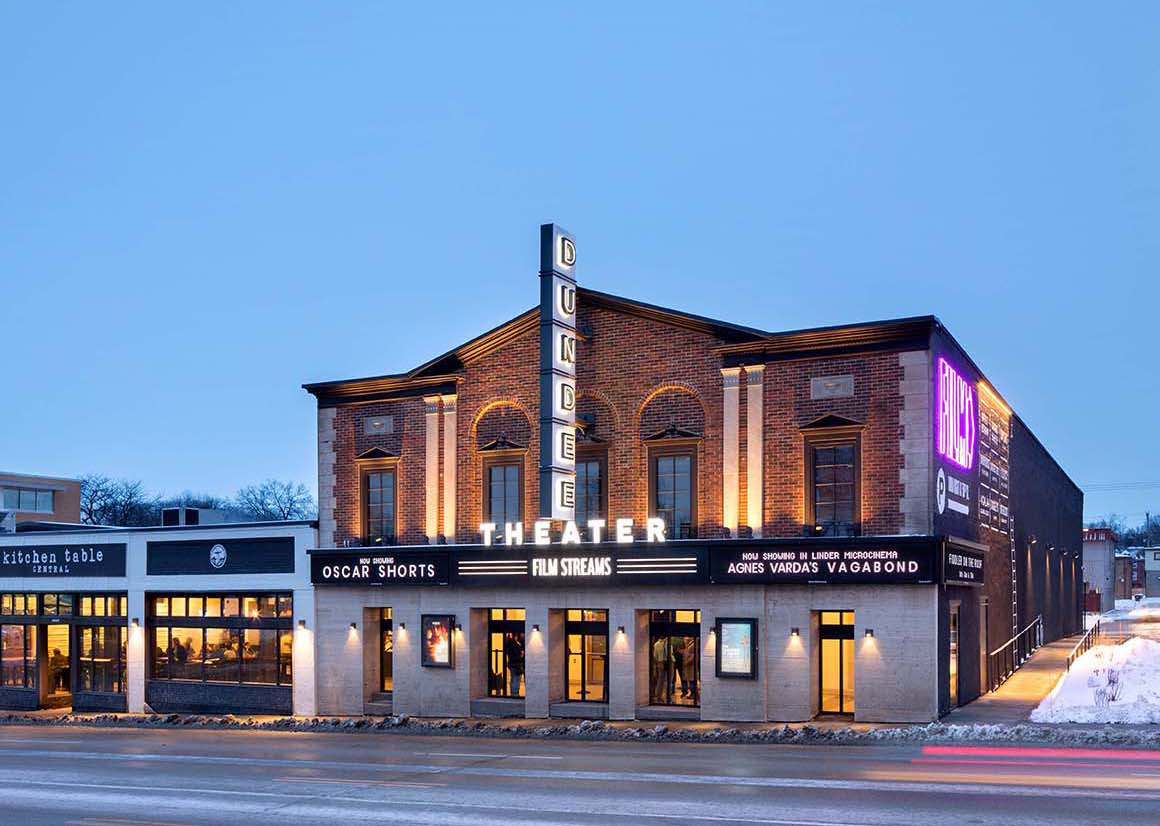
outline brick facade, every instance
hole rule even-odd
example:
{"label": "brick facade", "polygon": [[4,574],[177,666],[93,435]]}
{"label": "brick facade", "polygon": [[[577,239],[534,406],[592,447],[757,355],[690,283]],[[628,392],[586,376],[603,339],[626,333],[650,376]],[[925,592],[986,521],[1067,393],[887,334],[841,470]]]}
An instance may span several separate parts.
{"label": "brick facade", "polygon": [[[648,455],[651,437],[672,427],[697,434],[697,536],[716,539],[727,535],[722,524],[722,359],[716,350],[727,342],[715,336],[604,308],[580,306],[580,327],[587,332],[578,351],[579,414],[592,438],[580,437],[580,451],[595,448],[606,452],[608,515],[633,518],[641,530],[648,515]],[[862,512],[863,534],[894,534],[902,531],[900,425],[902,369],[897,352],[878,352],[839,359],[775,361],[766,368],[762,398],[765,451],[763,527],[766,537],[797,537],[803,535],[804,473],[801,428],[824,415],[835,415],[864,423],[862,442]],[[524,522],[534,521],[538,494],[539,439],[538,330],[533,327],[464,366],[457,382],[456,491],[456,543],[476,542],[483,517],[483,448],[503,438],[524,452]],[[398,544],[425,544],[425,401],[415,398],[337,406],[334,424],[334,489],[335,545],[357,542],[361,535],[359,504],[360,456],[376,447],[398,459]],[[855,384],[853,397],[811,401],[810,379],[835,374],[853,374]],[[740,390],[739,441],[739,513],[747,510],[747,384],[743,373]],[[363,418],[388,415],[394,418],[394,433],[370,436],[363,433]],[[441,512],[443,483],[436,490]],[[440,438],[440,468],[446,466]]]}

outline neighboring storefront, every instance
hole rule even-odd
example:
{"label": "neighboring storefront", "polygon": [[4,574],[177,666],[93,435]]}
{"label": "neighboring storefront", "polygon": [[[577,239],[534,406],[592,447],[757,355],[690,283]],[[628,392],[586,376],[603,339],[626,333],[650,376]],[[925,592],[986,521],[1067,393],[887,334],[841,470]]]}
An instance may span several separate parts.
{"label": "neighboring storefront", "polygon": [[313,625],[314,607],[307,552],[317,541],[315,522],[282,522],[198,527],[41,531],[0,537],[0,709],[68,707],[78,710],[311,714],[315,712]]}

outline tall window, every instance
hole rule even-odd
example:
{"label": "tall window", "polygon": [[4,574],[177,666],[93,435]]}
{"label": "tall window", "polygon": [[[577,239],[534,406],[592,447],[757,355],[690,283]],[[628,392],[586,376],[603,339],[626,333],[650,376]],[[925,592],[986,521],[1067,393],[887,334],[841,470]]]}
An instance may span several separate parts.
{"label": "tall window", "polygon": [[805,439],[805,458],[806,482],[805,499],[806,509],[805,518],[807,535],[831,537],[857,536],[861,534],[860,493],[860,437],[856,434],[827,434],[808,434]]}
{"label": "tall window", "polygon": [[585,526],[590,519],[603,519],[606,515],[605,493],[606,487],[605,477],[606,471],[606,459],[602,456],[580,456],[576,464],[576,486],[575,517],[578,525]]}
{"label": "tall window", "polygon": [[157,680],[182,680],[288,686],[292,683],[293,605],[290,594],[198,594],[194,595],[161,595],[149,598],[151,613],[149,620],[152,643],[151,678]]}
{"label": "tall window", "polygon": [[496,524],[498,532],[502,533],[504,524],[522,521],[521,492],[521,478],[522,464],[514,462],[491,462],[486,465],[486,490],[488,498],[486,505],[488,521]]}
{"label": "tall window", "polygon": [[124,681],[126,668],[125,641],[121,626],[84,626],[77,629],[79,639],[77,692],[125,693]]}
{"label": "tall window", "polygon": [[365,471],[363,477],[364,538],[367,545],[393,545],[396,540],[396,476],[394,468],[381,468]]}
{"label": "tall window", "polygon": [[651,515],[664,519],[666,536],[670,538],[690,538],[696,535],[695,453],[693,449],[678,451],[667,450],[655,452],[652,456],[652,464],[650,476],[651,500]]}

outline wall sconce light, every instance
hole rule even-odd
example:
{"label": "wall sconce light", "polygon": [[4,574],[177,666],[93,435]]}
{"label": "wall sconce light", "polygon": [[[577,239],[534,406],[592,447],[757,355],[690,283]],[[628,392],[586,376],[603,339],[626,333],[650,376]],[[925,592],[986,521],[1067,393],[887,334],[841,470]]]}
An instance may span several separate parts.
{"label": "wall sconce light", "polygon": [[305,630],[306,628],[306,622],[303,618],[298,621],[298,628],[301,629]]}
{"label": "wall sconce light", "polygon": [[618,635],[625,635],[626,631],[625,626],[622,625],[617,627],[617,631]]}
{"label": "wall sconce light", "polygon": [[455,623],[454,628],[455,631],[461,633],[463,629],[462,630],[462,625],[458,623]]}
{"label": "wall sconce light", "polygon": [[873,628],[867,628],[865,632],[865,638],[874,638],[875,634]]}
{"label": "wall sconce light", "polygon": [[800,637],[800,631],[799,627],[792,627],[790,633],[791,637]]}
{"label": "wall sconce light", "polygon": [[357,630],[357,622],[351,622],[350,624],[350,628],[352,631]]}
{"label": "wall sconce light", "polygon": [[398,624],[399,630],[404,631],[406,630],[406,624],[405,622],[401,622]]}
{"label": "wall sconce light", "polygon": [[135,617],[131,619],[131,624],[133,628],[140,628],[140,622],[139,618]]}
{"label": "wall sconce light", "polygon": [[533,633],[539,633],[540,631],[540,625],[538,624],[533,624],[532,629]]}

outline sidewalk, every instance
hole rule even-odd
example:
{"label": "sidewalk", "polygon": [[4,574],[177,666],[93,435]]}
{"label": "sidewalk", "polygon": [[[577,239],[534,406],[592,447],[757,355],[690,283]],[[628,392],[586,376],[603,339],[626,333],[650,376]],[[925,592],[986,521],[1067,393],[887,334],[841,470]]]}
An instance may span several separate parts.
{"label": "sidewalk", "polygon": [[954,710],[944,717],[942,722],[948,724],[1012,724],[1029,722],[1030,713],[1051,690],[1066,669],[1068,655],[1081,638],[1081,634],[1045,644],[1033,654],[1029,660],[995,691],[984,695],[963,707]]}

